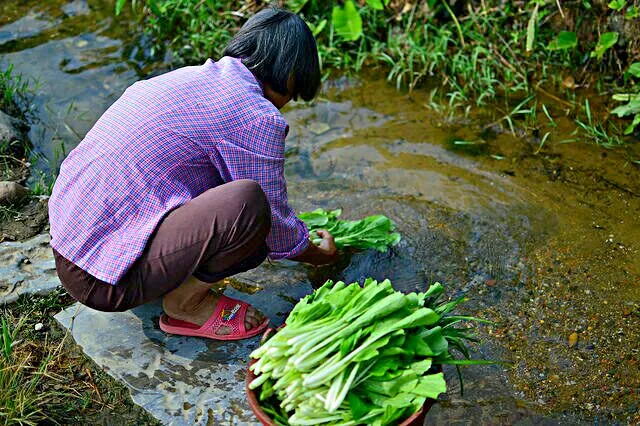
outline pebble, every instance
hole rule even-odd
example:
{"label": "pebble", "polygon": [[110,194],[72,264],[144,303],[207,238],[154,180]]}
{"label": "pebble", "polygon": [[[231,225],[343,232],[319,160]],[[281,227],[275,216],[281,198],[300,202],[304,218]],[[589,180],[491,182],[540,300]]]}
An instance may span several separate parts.
{"label": "pebble", "polygon": [[562,84],[565,88],[571,89],[575,89],[577,86],[575,82],[575,80],[572,76],[568,76],[563,79]]}
{"label": "pebble", "polygon": [[34,327],[35,331],[40,331],[44,327],[42,323],[36,323]]}
{"label": "pebble", "polygon": [[573,347],[577,344],[578,340],[578,335],[575,331],[574,333],[570,334],[568,338],[568,341],[569,347]]}
{"label": "pebble", "polygon": [[316,135],[320,135],[330,130],[331,128],[327,123],[317,122],[313,122],[307,126],[309,130],[310,131]]}

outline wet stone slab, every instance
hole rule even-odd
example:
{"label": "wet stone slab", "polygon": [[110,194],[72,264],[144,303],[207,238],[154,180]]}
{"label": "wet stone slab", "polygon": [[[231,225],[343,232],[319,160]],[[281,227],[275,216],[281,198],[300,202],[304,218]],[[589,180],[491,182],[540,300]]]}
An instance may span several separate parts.
{"label": "wet stone slab", "polygon": [[55,269],[55,263],[49,243],[50,239],[49,235],[44,234],[22,242],[5,242],[0,244],[0,305],[11,303],[17,300],[21,294],[46,294],[57,288],[60,284]]}
{"label": "wet stone slab", "polygon": [[[244,379],[250,352],[258,346],[259,337],[237,342],[218,342],[164,334],[158,327],[158,319],[162,311],[160,304],[156,302],[122,313],[104,313],[76,304],[56,315],[57,321],[64,327],[71,330],[74,339],[93,360],[113,377],[122,382],[130,389],[133,400],[165,425],[253,425],[257,423],[246,401],[244,386]],[[264,288],[249,296],[232,288],[225,290],[226,295],[246,300],[265,312],[271,319],[274,326],[281,325],[286,314],[297,300],[312,291],[311,285],[300,279],[301,268],[285,264],[277,267],[267,264],[254,271],[236,276],[235,287],[245,286],[250,289]]]}

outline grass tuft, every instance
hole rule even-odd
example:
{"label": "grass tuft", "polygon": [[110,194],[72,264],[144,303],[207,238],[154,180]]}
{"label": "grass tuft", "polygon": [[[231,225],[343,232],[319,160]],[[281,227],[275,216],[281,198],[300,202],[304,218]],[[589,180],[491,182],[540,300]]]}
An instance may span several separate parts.
{"label": "grass tuft", "polygon": [[[317,39],[321,62],[326,71],[358,72],[365,67],[384,67],[390,80],[398,87],[411,90],[423,84],[433,88],[430,105],[451,115],[468,115],[472,107],[488,107],[504,103],[508,112],[517,107],[532,110],[531,117],[536,118],[533,105],[519,106],[521,99],[542,94],[577,112],[578,104],[558,98],[547,91],[562,91],[564,77],[575,77],[577,87],[591,85],[589,71],[603,72],[603,90],[622,79],[613,74],[620,73],[626,61],[633,61],[633,46],[640,40],[604,47],[592,34],[610,31],[608,22],[616,22],[618,11],[584,4],[562,10],[555,2],[503,2],[491,1],[454,3],[434,0],[415,2],[397,0],[348,2],[357,6],[345,9],[339,3],[314,0],[284,0],[278,3],[300,14],[309,25]],[[251,0],[236,2],[229,0],[119,0],[116,5],[119,13],[127,2],[138,11],[147,33],[153,36],[155,53],[164,55],[168,49],[172,52],[174,65],[200,64],[207,57],[219,58],[226,43],[245,20],[268,3]],[[594,122],[586,128],[587,139],[610,145],[624,142],[616,127],[606,126],[608,132],[618,132],[603,142],[600,134],[605,128]],[[337,7],[343,19],[352,20],[363,31],[352,34],[332,21]],[[509,129],[513,132],[513,123],[506,119]],[[597,55],[590,54],[600,48]]]}
{"label": "grass tuft", "polygon": [[[40,354],[34,354],[30,343],[17,339],[25,323],[25,317],[22,318],[13,326],[8,317],[3,314],[1,319],[0,340],[0,422],[6,424],[37,425],[51,419],[47,409],[51,403],[66,399],[75,397],[74,393],[65,388],[60,377],[50,372],[49,367],[60,355],[63,342],[53,346],[45,341]],[[61,390],[43,389],[44,380],[58,384]]]}
{"label": "grass tuft", "polygon": [[25,108],[21,108],[25,102],[29,91],[29,82],[20,74],[16,74],[12,64],[9,64],[5,70],[0,72],[0,111],[3,111],[10,116],[24,118]]}

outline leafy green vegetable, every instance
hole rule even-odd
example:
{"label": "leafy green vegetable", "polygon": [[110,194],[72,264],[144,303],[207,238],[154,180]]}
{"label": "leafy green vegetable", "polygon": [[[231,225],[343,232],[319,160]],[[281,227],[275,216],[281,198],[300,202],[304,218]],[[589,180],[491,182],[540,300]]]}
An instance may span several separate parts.
{"label": "leafy green vegetable", "polygon": [[[464,341],[472,339],[468,329],[452,327],[461,321],[483,321],[475,318],[448,314],[465,298],[459,298],[449,302],[440,300],[445,289],[439,284],[434,284],[424,293],[406,295],[395,291],[388,280],[379,282],[368,278],[363,285],[328,281],[320,288],[300,301],[287,318],[286,325],[250,355],[257,361],[250,367],[257,377],[250,383],[250,388],[256,390],[265,412],[278,416],[278,423],[294,425],[357,424],[385,425],[396,424],[420,410],[427,398],[435,399],[447,389],[442,373],[432,367],[438,364],[481,364],[489,361],[470,360]],[[308,218],[315,223],[324,223],[324,218],[338,215],[323,215],[313,212]],[[466,359],[454,359],[452,351],[461,352]]]}
{"label": "leafy green vegetable", "polygon": [[396,226],[390,219],[382,215],[373,215],[360,220],[352,221],[338,219],[342,212],[340,209],[329,211],[318,209],[311,212],[300,213],[299,218],[304,221],[309,229],[314,244],[319,244],[321,238],[312,236],[320,229],[328,230],[333,236],[337,247],[341,249],[347,247],[351,247],[359,249],[367,249],[372,248],[382,252],[386,251],[388,247],[398,244],[401,239],[400,233],[393,232]]}

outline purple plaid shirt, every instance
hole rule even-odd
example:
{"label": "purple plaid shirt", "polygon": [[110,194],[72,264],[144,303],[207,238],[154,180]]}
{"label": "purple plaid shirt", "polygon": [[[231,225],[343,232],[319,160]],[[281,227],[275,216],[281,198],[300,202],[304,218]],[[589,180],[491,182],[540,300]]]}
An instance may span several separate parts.
{"label": "purple plaid shirt", "polygon": [[108,109],[82,141],[63,162],[49,204],[51,244],[60,254],[100,280],[115,284],[141,255],[152,233],[166,213],[211,188],[237,179],[252,179],[259,183],[268,197],[272,211],[272,229],[267,241],[272,259],[291,258],[303,252],[308,246],[308,230],[288,204],[284,167],[284,151],[288,125],[278,109],[265,98],[260,84],[240,60],[224,57],[217,63],[209,60],[202,66],[186,67],[133,85]]}

